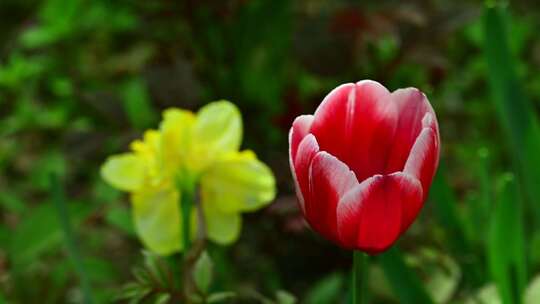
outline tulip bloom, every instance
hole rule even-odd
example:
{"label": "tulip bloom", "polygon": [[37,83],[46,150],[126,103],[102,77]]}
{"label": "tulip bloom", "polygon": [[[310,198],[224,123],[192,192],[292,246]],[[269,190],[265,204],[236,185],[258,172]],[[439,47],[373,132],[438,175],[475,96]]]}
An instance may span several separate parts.
{"label": "tulip bloom", "polygon": [[374,255],[387,249],[407,230],[419,213],[425,201],[439,161],[440,139],[436,116],[426,96],[416,88],[399,89],[391,93],[376,81],[364,80],[355,84],[351,83],[339,86],[327,95],[313,115],[303,115],[296,118],[289,133],[289,159],[295,183],[299,204],[305,218],[312,228],[326,238],[345,248],[360,250]]}

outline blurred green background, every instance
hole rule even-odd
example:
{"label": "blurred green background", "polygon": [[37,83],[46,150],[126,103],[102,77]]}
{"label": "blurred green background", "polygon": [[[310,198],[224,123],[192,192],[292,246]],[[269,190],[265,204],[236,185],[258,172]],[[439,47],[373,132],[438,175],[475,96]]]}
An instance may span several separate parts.
{"label": "blurred green background", "polygon": [[540,303],[540,201],[540,35],[540,4],[533,0],[513,1],[508,7],[495,2],[426,0],[402,1],[245,0],[217,1],[0,0],[0,303],[82,303],[81,281],[69,259],[49,184],[50,172],[59,174],[67,192],[69,212],[85,272],[96,303],[112,303],[119,288],[132,279],[131,268],[142,263],[141,246],[133,231],[127,197],[106,185],[99,177],[99,167],[108,155],[120,152],[146,128],[158,126],[161,110],[173,106],[195,110],[212,100],[227,99],[240,106],[246,128],[243,146],[252,149],[275,171],[279,192],[276,202],[260,212],[246,215],[241,239],[232,247],[209,246],[217,273],[212,289],[237,291],[238,297],[230,303],[257,303],[283,289],[303,303],[348,303],[351,254],[321,239],[306,227],[298,211],[287,159],[287,132],[295,116],[313,112],[327,92],[339,84],[371,78],[393,89],[416,86],[427,94],[438,115],[442,140],[441,166],[420,219],[390,252],[372,259],[369,284],[372,303]]}

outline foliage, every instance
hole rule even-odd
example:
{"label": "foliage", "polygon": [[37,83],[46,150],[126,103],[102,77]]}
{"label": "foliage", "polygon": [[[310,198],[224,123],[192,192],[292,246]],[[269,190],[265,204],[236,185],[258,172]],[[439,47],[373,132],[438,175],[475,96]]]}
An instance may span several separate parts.
{"label": "foliage", "polygon": [[[278,195],[271,206],[243,217],[244,228],[232,246],[209,243],[191,275],[196,283],[196,299],[212,303],[345,303],[349,300],[351,255],[315,236],[303,225],[296,206],[287,158],[287,132],[295,115],[313,112],[323,96],[339,83],[372,78],[392,89],[413,85],[426,92],[438,115],[442,141],[441,165],[422,216],[392,251],[370,260],[370,298],[375,303],[480,303],[538,302],[540,260],[539,151],[540,79],[540,42],[536,30],[540,25],[538,1],[514,1],[509,5],[464,1],[304,1],[158,1],[0,0],[0,267],[0,303],[84,303],[84,291],[79,269],[83,269],[95,303],[122,302],[117,296],[154,303],[175,302],[183,286],[175,279],[185,273],[178,254],[165,258],[146,252],[142,256],[129,198],[102,181],[99,169],[108,156],[122,151],[147,128],[158,127],[162,110],[173,107],[197,111],[211,100],[232,99],[243,116],[243,147],[253,149],[275,174]],[[63,219],[68,218],[80,263],[75,267]],[[50,174],[57,176],[65,196],[51,195]],[[58,196],[65,202],[65,215],[57,209]]]}

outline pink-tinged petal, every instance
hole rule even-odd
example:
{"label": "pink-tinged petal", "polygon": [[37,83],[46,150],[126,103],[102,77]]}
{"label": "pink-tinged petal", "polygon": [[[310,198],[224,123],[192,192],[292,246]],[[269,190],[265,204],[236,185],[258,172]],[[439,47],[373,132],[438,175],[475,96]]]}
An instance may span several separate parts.
{"label": "pink-tinged petal", "polygon": [[308,134],[312,124],[314,116],[312,115],[301,115],[296,118],[293,123],[289,133],[289,154],[290,160],[294,160],[296,156],[297,150],[300,143],[304,137]]}
{"label": "pink-tinged petal", "polygon": [[[369,253],[374,254],[384,251],[394,243],[402,232],[409,226],[419,210],[416,206],[422,205],[422,189],[420,183],[414,178],[404,173],[396,173],[389,175],[376,175],[367,179],[345,195],[339,203],[337,210],[337,221],[339,235],[341,242],[346,248],[363,250]],[[415,208],[410,209],[411,205]]]}
{"label": "pink-tinged petal", "polygon": [[309,174],[310,166],[315,155],[319,151],[319,147],[317,141],[313,135],[314,134],[308,134],[299,144],[294,163],[291,161],[292,172],[298,199],[301,209],[305,213],[305,202],[309,197]]}
{"label": "pink-tinged petal", "polygon": [[392,144],[398,121],[398,114],[396,106],[392,101],[391,95],[384,86],[376,82],[370,81],[362,81],[357,83],[356,92],[355,117],[350,126],[352,134],[354,134],[353,139],[350,143],[350,155],[346,162],[357,175],[360,181],[377,174],[383,173],[385,168]]}
{"label": "pink-tinged petal", "polygon": [[355,84],[351,83],[341,85],[330,92],[324,99],[317,109],[314,115],[314,120],[310,130],[316,137],[322,150],[326,151],[344,161],[348,151],[346,148],[349,142],[350,133],[347,132],[346,127],[347,116],[350,115],[348,109],[349,99],[354,98],[354,92]]}
{"label": "pink-tinged petal", "polygon": [[321,149],[328,152],[344,162],[356,173],[358,179],[362,180],[377,173],[382,173],[386,166],[386,162],[397,123],[397,112],[396,105],[392,102],[390,94],[386,88],[377,82],[365,80],[354,84],[345,84],[332,91],[323,101],[315,113],[315,117],[310,130],[316,137]]}
{"label": "pink-tinged petal", "polygon": [[391,172],[402,171],[409,155],[412,147],[423,128],[423,120],[429,112],[432,116],[425,122],[438,133],[438,128],[434,112],[426,96],[422,92],[415,88],[408,88],[406,89],[399,89],[392,93],[392,98],[398,109],[399,116],[397,129],[395,134],[394,141],[388,161],[387,165],[386,172]]}
{"label": "pink-tinged petal", "polygon": [[326,152],[321,151],[313,158],[310,170],[310,187],[311,197],[306,203],[306,217],[312,228],[328,239],[339,243],[337,231],[336,208],[342,196],[358,184],[355,174],[348,168],[348,166],[335,157]]}
{"label": "pink-tinged petal", "polygon": [[429,127],[425,127],[417,138],[411,150],[405,165],[403,172],[415,177],[422,183],[422,187],[424,190],[424,199],[427,197],[429,189],[437,167],[439,158],[439,148],[437,135],[433,129]]}
{"label": "pink-tinged petal", "polygon": [[405,173],[398,173],[401,177],[400,179],[399,190],[402,194],[403,199],[405,203],[403,207],[403,212],[401,229],[400,233],[404,233],[414,221],[420,212],[423,206],[425,201],[424,197],[425,193],[423,189],[420,181],[415,177]]}

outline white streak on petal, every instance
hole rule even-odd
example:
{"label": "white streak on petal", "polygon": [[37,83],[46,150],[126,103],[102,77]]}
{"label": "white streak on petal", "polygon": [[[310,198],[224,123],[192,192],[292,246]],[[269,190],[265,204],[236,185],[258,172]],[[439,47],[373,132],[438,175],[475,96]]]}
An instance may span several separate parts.
{"label": "white streak on petal", "polygon": [[[298,199],[301,207],[302,211],[305,212],[305,201],[304,194],[309,194],[309,170],[312,160],[317,152],[319,151],[319,146],[315,137],[313,134],[309,134],[300,142],[296,156],[294,162],[290,160],[291,169]],[[299,185],[303,184],[303,188]]]}
{"label": "white streak on petal", "polygon": [[342,197],[354,187],[358,185],[358,181],[353,171],[351,171],[347,165],[336,157],[325,151],[320,151],[314,158],[310,167],[310,186],[312,183],[312,172],[315,165],[321,168],[319,170],[327,180],[331,182],[339,196]]}
{"label": "white streak on petal", "polygon": [[423,128],[420,134],[416,140],[412,148],[408,158],[405,165],[403,172],[411,175],[419,179],[420,179],[421,175],[421,171],[424,165],[424,163],[428,158],[430,153],[436,153],[432,150],[435,146],[435,140],[434,131],[430,128]]}
{"label": "white streak on petal", "polygon": [[289,132],[289,161],[292,163],[296,156],[298,146],[305,136],[309,133],[314,117],[313,115],[301,115],[295,119]]}

